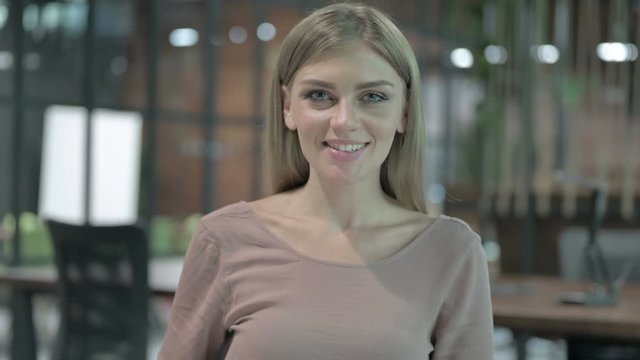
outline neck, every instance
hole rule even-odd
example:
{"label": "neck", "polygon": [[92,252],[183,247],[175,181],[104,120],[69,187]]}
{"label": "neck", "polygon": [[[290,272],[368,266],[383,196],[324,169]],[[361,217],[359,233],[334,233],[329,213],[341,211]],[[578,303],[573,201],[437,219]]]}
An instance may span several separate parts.
{"label": "neck", "polygon": [[312,173],[306,185],[299,191],[299,195],[292,208],[300,214],[310,216],[327,222],[330,227],[342,231],[360,228],[372,223],[379,223],[388,209],[395,205],[394,200],[384,193],[377,177],[369,177],[355,183],[339,183],[327,181],[323,181]]}

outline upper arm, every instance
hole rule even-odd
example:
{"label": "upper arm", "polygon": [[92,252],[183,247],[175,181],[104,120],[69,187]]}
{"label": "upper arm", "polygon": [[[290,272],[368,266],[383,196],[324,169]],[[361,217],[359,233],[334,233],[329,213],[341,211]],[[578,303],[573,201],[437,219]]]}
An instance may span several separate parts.
{"label": "upper arm", "polygon": [[223,319],[226,309],[227,289],[223,279],[220,248],[218,244],[204,225],[200,223],[189,246],[185,259],[180,279],[172,307],[170,320],[158,359],[170,360],[181,359],[200,359],[211,358],[219,349],[224,341],[225,331],[223,324]]}
{"label": "upper arm", "polygon": [[455,268],[452,268],[452,277],[439,315],[434,334],[435,350],[433,359],[440,360],[470,359],[489,360],[493,359],[493,325],[492,310],[487,263],[485,254],[477,234],[469,231],[467,235],[473,237],[466,248]]}

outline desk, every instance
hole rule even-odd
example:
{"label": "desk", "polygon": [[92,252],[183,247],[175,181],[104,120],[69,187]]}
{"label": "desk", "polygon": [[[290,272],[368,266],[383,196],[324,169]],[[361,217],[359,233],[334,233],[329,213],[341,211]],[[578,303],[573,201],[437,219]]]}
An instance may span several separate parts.
{"label": "desk", "polygon": [[[517,330],[529,331],[543,335],[566,337],[571,336],[594,337],[640,342],[640,286],[627,285],[622,289],[619,303],[615,306],[589,307],[574,305],[561,304],[557,301],[563,293],[571,291],[583,291],[588,289],[590,285],[573,283],[550,277],[514,276],[504,276],[494,284],[493,307],[495,324]],[[515,286],[513,293],[499,291],[506,286]]]}
{"label": "desk", "polygon": [[509,275],[500,277],[492,286],[493,290],[492,299],[495,325],[507,327],[517,332],[524,332],[543,336],[569,338],[589,338],[613,341],[640,343],[640,285],[625,285],[621,291],[619,303],[613,306],[604,306],[600,307],[562,304],[557,301],[564,292],[588,290],[590,285],[564,281],[558,278],[534,276]]}
{"label": "desk", "polygon": [[[640,342],[640,286],[627,285],[622,289],[620,301],[616,306],[606,307],[588,307],[559,304],[558,299],[562,293],[569,291],[579,291],[588,289],[589,285],[563,281],[558,278],[510,275],[501,277],[493,286],[494,290],[508,290],[506,291],[494,291],[493,298],[494,325],[507,327],[513,330],[553,337],[589,337],[627,341]],[[55,268],[25,268],[8,269],[0,274],[0,285],[10,286],[24,297],[15,309],[14,316],[24,317],[14,321],[14,339],[11,344],[30,344],[35,348],[35,341],[33,333],[30,300],[33,292],[54,290],[56,282]],[[183,262],[183,258],[161,258],[150,260],[149,277],[150,289],[156,296],[172,296],[175,292]],[[19,329],[20,324],[31,325],[31,328]],[[30,359],[28,357],[13,357],[19,359]]]}
{"label": "desk", "polygon": [[[13,267],[0,271],[0,286],[7,286],[12,288],[13,294],[13,319],[12,324],[13,336],[11,344],[12,359],[30,360],[36,358],[36,344],[32,310],[32,295],[37,292],[51,292],[55,290],[57,279],[57,275],[54,267]],[[183,264],[183,258],[154,258],[149,261],[149,286],[152,293],[158,296],[174,296]]]}
{"label": "desk", "polygon": [[[57,278],[55,267],[51,266],[35,267],[28,267],[10,267],[0,271],[0,286],[4,285],[17,289],[36,291],[52,291],[55,289]],[[183,263],[183,257],[171,257],[167,258],[151,258],[149,266],[149,285],[151,292],[155,295],[173,296],[177,286]]]}

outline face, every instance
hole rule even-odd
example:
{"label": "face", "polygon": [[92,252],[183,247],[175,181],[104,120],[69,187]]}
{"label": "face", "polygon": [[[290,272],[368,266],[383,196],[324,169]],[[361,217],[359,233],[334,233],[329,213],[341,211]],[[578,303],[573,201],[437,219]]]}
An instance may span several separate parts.
{"label": "face", "polygon": [[352,183],[367,179],[379,181],[380,168],[389,153],[395,134],[405,132],[405,83],[388,62],[365,44],[353,43],[322,54],[315,60],[299,69],[291,84],[282,88],[284,99],[283,109],[286,127],[297,131],[302,151],[310,166],[310,175],[333,181]]}

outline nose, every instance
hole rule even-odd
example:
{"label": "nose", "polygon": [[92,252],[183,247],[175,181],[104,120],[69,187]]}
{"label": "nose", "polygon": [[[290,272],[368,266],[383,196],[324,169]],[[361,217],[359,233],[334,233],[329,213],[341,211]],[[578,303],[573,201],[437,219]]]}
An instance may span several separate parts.
{"label": "nose", "polygon": [[352,132],[358,129],[359,124],[358,113],[355,107],[349,100],[344,100],[339,102],[335,108],[335,111],[332,117],[331,122],[331,127],[337,134],[347,132]]}

